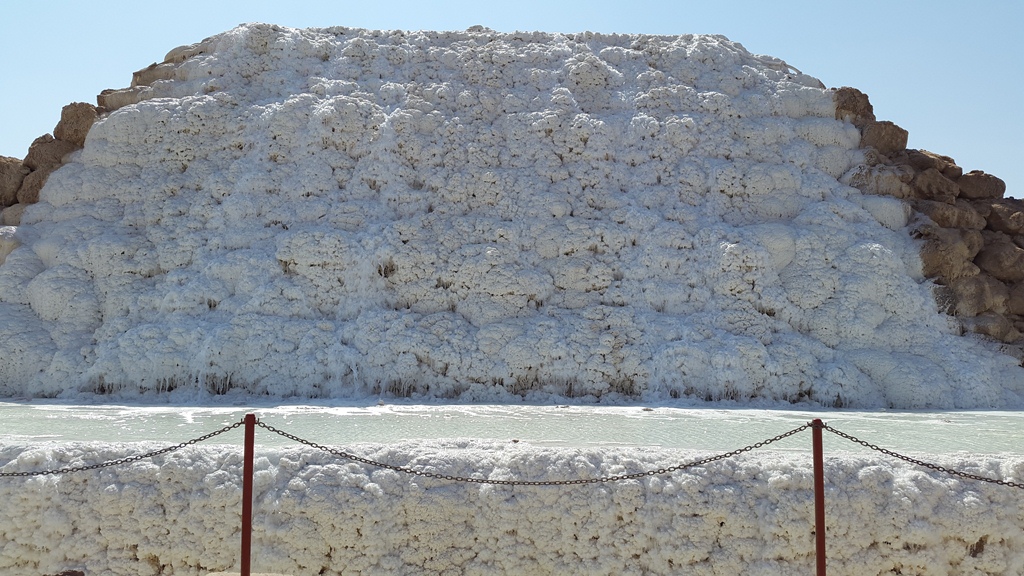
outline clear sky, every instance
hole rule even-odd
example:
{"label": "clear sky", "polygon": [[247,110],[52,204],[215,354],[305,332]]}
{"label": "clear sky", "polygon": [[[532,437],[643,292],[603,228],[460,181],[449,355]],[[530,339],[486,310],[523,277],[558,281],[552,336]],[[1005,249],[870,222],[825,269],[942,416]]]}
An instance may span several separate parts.
{"label": "clear sky", "polygon": [[550,0],[430,2],[426,0],[359,1],[251,0],[184,0],[157,3],[110,0],[100,3],[58,0],[35,2],[13,0],[5,4],[0,22],[0,49],[4,62],[0,85],[0,155],[23,158],[33,138],[53,130],[63,105],[76,101],[94,102],[101,89],[128,87],[132,72],[162,59],[169,50],[230,29],[243,22],[266,22],[295,27],[351,26],[363,28],[453,30],[479,24],[501,31],[600,32],[669,34],[717,33],[743,44],[751,52],[774,56],[823,81],[826,86],[854,86],[870,95],[878,119],[891,120],[910,131],[910,146],[951,156],[966,170],[981,169],[1007,181],[1009,195],[1024,197],[1024,50],[1019,41],[1024,23],[1024,2],[1013,0],[899,0],[847,2],[790,0],[659,1],[655,0]]}

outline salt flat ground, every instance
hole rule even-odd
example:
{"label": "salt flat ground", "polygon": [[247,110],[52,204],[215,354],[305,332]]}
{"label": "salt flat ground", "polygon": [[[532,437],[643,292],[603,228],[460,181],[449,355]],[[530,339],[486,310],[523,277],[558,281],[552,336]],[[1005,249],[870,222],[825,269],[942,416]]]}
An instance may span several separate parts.
{"label": "salt flat ground", "polygon": [[[769,438],[818,418],[837,429],[884,448],[914,454],[1024,454],[1024,411],[815,411],[738,408],[685,408],[665,406],[468,405],[384,403],[369,402],[345,404],[229,405],[93,405],[34,400],[0,402],[0,443],[61,443],[73,441],[125,442],[146,441],[180,443],[238,421],[250,411],[268,425],[321,444],[380,443],[457,438],[516,441],[539,446],[565,447],[636,446],[718,451],[729,451]],[[771,450],[809,451],[812,437],[808,431],[772,445]],[[826,432],[825,451],[862,452],[867,449]],[[294,442],[263,429],[257,429],[256,443],[267,446],[288,446]],[[212,443],[242,443],[241,430],[212,439]]]}

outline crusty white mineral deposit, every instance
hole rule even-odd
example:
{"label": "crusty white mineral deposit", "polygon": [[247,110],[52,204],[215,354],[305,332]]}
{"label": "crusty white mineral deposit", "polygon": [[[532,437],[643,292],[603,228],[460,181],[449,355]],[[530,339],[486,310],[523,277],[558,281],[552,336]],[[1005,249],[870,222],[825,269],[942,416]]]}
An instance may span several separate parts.
{"label": "crusty white mineral deposit", "polygon": [[792,401],[859,407],[1020,407],[1024,380],[1016,360],[959,333],[937,309],[906,226],[908,210],[896,199],[865,196],[836,179],[862,159],[857,128],[836,118],[831,92],[775,58],[754,55],[724,37],[468,32],[382,32],[340,28],[300,30],[248,24],[173,54],[151,85],[135,89],[137,103],[117,109],[94,124],[85,146],[49,178],[38,203],[24,213],[17,247],[0,268],[0,329],[6,336],[0,364],[0,394],[36,396],[232,389],[279,396],[348,397],[377,393],[477,400],[560,396],[674,398]]}

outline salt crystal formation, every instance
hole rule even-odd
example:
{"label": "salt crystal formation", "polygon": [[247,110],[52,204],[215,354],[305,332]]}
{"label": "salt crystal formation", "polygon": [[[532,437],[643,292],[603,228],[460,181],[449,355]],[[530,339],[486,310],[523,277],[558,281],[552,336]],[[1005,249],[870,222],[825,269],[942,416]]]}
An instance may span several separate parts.
{"label": "salt crystal formation", "polygon": [[1016,360],[974,337],[963,337],[948,317],[938,313],[913,240],[905,232],[910,209],[898,199],[865,195],[837,179],[864,159],[857,126],[836,118],[836,105],[817,80],[721,37],[467,32],[382,32],[339,28],[300,30],[248,24],[168,55],[167,62],[138,72],[131,88],[100,95],[111,112],[94,123],[81,151],[71,152],[20,217],[18,243],[0,268],[0,329],[6,336],[0,367],[0,395],[13,396],[242,391],[276,396],[357,397],[379,393],[476,401],[560,397],[810,402],[828,406],[980,408],[1024,406],[1024,376]]}
{"label": "salt crystal formation", "polygon": [[[445,482],[339,461],[308,448],[297,450],[263,450],[255,465],[253,570],[286,574],[481,574],[766,575],[814,573],[815,560],[813,485],[809,454],[772,455],[761,452],[664,476],[589,486],[508,487]],[[67,569],[120,576],[195,575],[238,568],[241,455],[236,447],[218,451],[194,449],[99,472],[0,482],[0,519],[5,541],[0,550],[0,570],[11,575],[57,574]],[[848,455],[828,458],[828,573],[835,576],[878,574],[1024,574],[1023,502],[1017,489],[934,475],[880,456]],[[590,478],[643,471],[700,458],[667,450],[607,449],[578,450],[464,441],[358,446],[356,454],[395,463],[411,463],[428,471],[485,478],[547,480]],[[77,444],[58,448],[0,447],[0,462],[10,462],[3,470],[37,470],[133,456],[147,447]],[[932,458],[942,465],[994,478],[1022,478],[1024,458]]]}

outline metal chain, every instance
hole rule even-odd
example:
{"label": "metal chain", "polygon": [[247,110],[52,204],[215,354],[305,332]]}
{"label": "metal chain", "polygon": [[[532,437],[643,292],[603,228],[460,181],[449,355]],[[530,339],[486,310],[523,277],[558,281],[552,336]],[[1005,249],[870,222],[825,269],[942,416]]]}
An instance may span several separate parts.
{"label": "metal chain", "polygon": [[915,459],[875,445],[838,430],[824,423],[823,428],[841,437],[873,450],[904,461],[913,464],[944,473],[968,479],[1017,488],[1024,488],[1024,483],[999,480],[946,468],[939,465]]}
{"label": "metal chain", "polygon": [[509,486],[558,486],[592,484],[623,481],[667,474],[729,458],[773,443],[798,433],[810,427],[806,424],[772,438],[725,453],[692,462],[680,464],[670,467],[636,473],[585,479],[538,481],[510,480],[499,480],[449,475],[430,472],[379,462],[315,443],[257,421],[257,425],[269,431],[301,444],[326,452],[341,458],[380,468],[387,469],[406,474],[441,480],[479,484],[487,484]]}
{"label": "metal chain", "polygon": [[191,440],[175,445],[143,454],[97,464],[77,467],[69,467],[50,470],[30,472],[6,472],[0,473],[0,477],[26,477],[64,474],[97,469],[131,463],[156,456],[177,451],[191,445],[197,444],[245,424],[243,419],[218,430]]}

